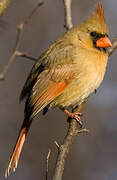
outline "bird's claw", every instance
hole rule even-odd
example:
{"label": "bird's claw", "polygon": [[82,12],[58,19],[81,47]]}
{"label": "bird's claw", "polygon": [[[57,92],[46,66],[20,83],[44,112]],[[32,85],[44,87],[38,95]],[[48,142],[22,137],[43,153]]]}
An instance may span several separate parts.
{"label": "bird's claw", "polygon": [[81,128],[83,124],[81,120],[82,113],[78,112],[70,112],[66,109],[62,109],[62,107],[61,110],[63,110],[68,116],[70,118],[75,119],[79,124]]}
{"label": "bird's claw", "polygon": [[70,117],[74,119],[78,122],[81,127],[82,127],[83,124],[81,120],[82,113],[76,112],[72,112],[74,113],[71,113]]}

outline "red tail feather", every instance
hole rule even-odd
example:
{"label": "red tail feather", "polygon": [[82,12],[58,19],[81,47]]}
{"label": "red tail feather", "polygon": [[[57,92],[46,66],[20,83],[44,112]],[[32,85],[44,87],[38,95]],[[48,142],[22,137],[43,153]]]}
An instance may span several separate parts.
{"label": "red tail feather", "polygon": [[25,142],[26,136],[30,127],[32,121],[30,120],[25,119],[24,121],[18,137],[17,141],[15,146],[11,157],[10,160],[8,167],[6,170],[5,175],[5,177],[8,177],[11,172],[12,172],[13,170],[14,172],[17,167],[20,156],[24,142]]}

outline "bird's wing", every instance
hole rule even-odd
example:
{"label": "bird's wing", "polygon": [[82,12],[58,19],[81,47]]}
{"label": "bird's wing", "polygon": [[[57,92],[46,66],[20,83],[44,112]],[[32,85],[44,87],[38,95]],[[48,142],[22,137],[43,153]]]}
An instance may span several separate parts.
{"label": "bird's wing", "polygon": [[27,97],[31,90],[37,79],[39,73],[40,74],[42,72],[43,68],[44,67],[42,67],[40,62],[36,62],[33,66],[31,71],[25,83],[20,95],[20,101],[21,101],[25,98]]}
{"label": "bird's wing", "polygon": [[55,98],[61,94],[73,81],[75,77],[75,75],[72,69],[72,64],[68,63],[70,64],[59,65],[55,68],[53,68],[49,70],[48,69],[44,71],[39,75],[35,84],[33,87],[29,97],[28,97],[26,105],[25,113],[31,115],[32,118],[40,111],[46,106]]}
{"label": "bird's wing", "polygon": [[22,99],[27,96],[26,106],[25,111],[25,113],[31,115],[32,118],[55,98],[61,94],[71,83],[74,80],[75,76],[75,71],[73,67],[75,67],[73,60],[76,55],[75,52],[75,48],[70,44],[68,44],[61,38],[49,47],[42,55],[39,62],[35,64],[28,78],[21,94],[21,99]]}
{"label": "bird's wing", "polygon": [[33,87],[36,82],[38,77],[40,74],[41,73],[47,69],[50,69],[59,65],[60,65],[71,62],[72,60],[72,58],[70,54],[73,49],[71,44],[67,43],[64,42],[67,42],[62,39],[64,38],[60,38],[56,41],[50,46],[49,47],[40,57],[38,62],[35,63],[30,73],[22,90],[20,97],[20,101],[21,101],[29,95]]}

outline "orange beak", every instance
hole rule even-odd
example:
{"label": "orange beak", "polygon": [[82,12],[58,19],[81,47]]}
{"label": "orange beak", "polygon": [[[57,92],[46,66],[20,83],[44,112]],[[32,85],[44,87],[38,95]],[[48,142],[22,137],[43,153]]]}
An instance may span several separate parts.
{"label": "orange beak", "polygon": [[112,45],[112,44],[110,40],[106,35],[105,37],[103,37],[96,41],[96,46],[99,47],[105,48],[106,47],[111,47]]}

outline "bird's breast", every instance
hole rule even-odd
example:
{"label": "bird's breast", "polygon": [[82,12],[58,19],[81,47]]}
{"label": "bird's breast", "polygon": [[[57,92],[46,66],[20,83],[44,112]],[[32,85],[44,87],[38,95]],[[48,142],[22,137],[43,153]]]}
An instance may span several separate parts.
{"label": "bird's breast", "polygon": [[82,55],[82,59],[80,56],[80,60],[76,58],[74,62],[74,69],[76,76],[72,83],[63,91],[63,93],[56,98],[55,99],[51,104],[53,106],[63,106],[61,107],[69,106],[73,106],[77,104],[81,104],[85,98],[87,98],[94,90],[98,88],[104,77],[105,72],[108,58],[106,54],[96,53],[93,54],[93,56],[90,52],[86,54],[88,55]]}

